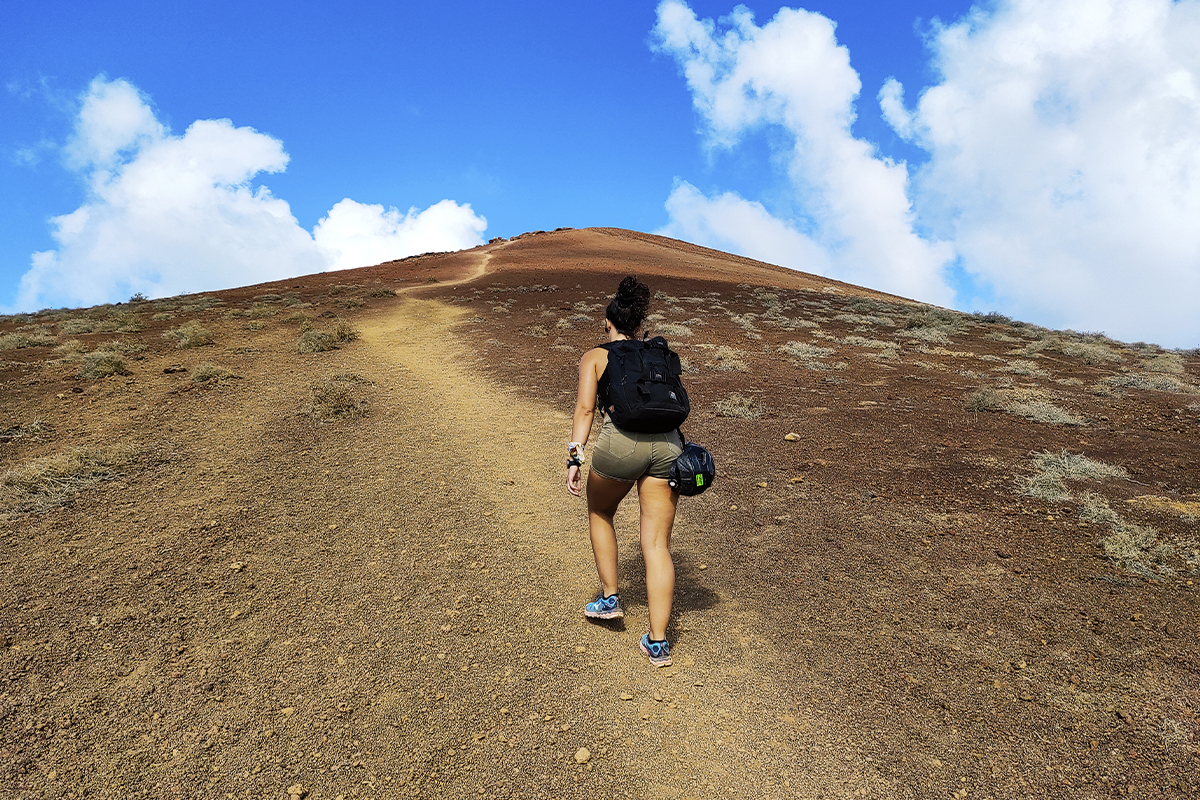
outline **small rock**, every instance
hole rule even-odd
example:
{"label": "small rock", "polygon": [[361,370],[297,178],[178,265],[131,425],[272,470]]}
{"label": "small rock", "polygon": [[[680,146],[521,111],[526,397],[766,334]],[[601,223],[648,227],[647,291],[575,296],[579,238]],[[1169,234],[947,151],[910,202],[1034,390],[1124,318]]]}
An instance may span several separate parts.
{"label": "small rock", "polygon": [[785,441],[797,441],[801,438],[797,433],[791,432],[784,436]]}
{"label": "small rock", "polygon": [[295,712],[295,707],[287,707],[280,710],[280,712],[283,716],[288,717],[292,716]]}
{"label": "small rock", "polygon": [[1018,670],[1022,670],[1027,667],[1027,663],[1024,659],[1020,661],[1015,663],[1014,668]]}
{"label": "small rock", "polygon": [[707,564],[702,564],[698,566],[700,570],[705,570],[708,568]]}
{"label": "small rock", "polygon": [[0,634],[0,648],[8,648],[11,643],[9,638],[7,634]]}
{"label": "small rock", "polygon": [[591,759],[591,752],[585,747],[580,747],[574,755],[574,759],[577,764],[585,764]]}
{"label": "small rock", "polygon": [[623,693],[620,695],[620,699],[626,701],[630,701],[634,699],[632,694],[627,693]]}
{"label": "small rock", "polygon": [[575,646],[574,648],[574,652],[579,653],[585,653],[586,651],[586,647],[582,646]]}
{"label": "small rock", "polygon": [[663,697],[660,693],[656,692],[653,695],[653,699],[657,702],[661,702],[663,701]]}
{"label": "small rock", "polygon": [[1026,702],[1032,701],[1034,699],[1033,695],[1027,692],[1023,692],[1019,695],[1019,699]]}
{"label": "small rock", "polygon": [[229,565],[230,570],[236,573],[239,573],[243,571],[247,565],[245,562],[240,561],[236,561]]}
{"label": "small rock", "polygon": [[730,506],[730,510],[737,510],[738,508],[739,507],[735,504],[733,504]]}
{"label": "small rock", "polygon": [[765,482],[760,482],[755,485],[759,488],[767,488],[768,484]]}
{"label": "small rock", "polygon": [[306,798],[309,792],[300,784],[295,784],[288,787],[287,792],[290,798],[292,797],[299,798]]}
{"label": "small rock", "polygon": [[790,479],[790,484],[796,484],[800,483],[804,481],[804,476],[796,476]]}

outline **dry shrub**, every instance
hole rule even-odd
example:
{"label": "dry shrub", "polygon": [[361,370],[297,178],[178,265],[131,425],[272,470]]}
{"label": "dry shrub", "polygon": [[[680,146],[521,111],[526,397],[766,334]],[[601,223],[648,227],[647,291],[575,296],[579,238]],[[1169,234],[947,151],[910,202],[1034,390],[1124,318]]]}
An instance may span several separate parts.
{"label": "dry shrub", "polygon": [[1180,354],[1176,352],[1163,352],[1142,362],[1142,366],[1147,372],[1173,374],[1179,375],[1185,372],[1184,363]]}
{"label": "dry shrub", "polygon": [[1129,474],[1123,467],[1110,465],[1089,458],[1080,454],[1071,454],[1064,450],[1058,452],[1044,451],[1034,456],[1033,463],[1040,471],[1055,474],[1063,478],[1073,480],[1102,481],[1110,478],[1129,479]]}
{"label": "dry shrub", "polygon": [[1152,373],[1128,373],[1107,377],[1101,383],[1112,387],[1129,388],[1157,391],[1190,394],[1200,393],[1200,388],[1168,374]]}
{"label": "dry shrub", "polygon": [[200,384],[209,383],[213,384],[217,383],[223,379],[236,378],[238,377],[228,369],[208,362],[202,362],[193,370],[191,379],[193,383]]}
{"label": "dry shrub", "polygon": [[0,441],[9,441],[19,439],[25,439],[36,442],[44,441],[53,434],[53,426],[38,420],[22,424],[0,430]]}
{"label": "dry shrub", "polygon": [[940,344],[944,345],[952,343],[945,329],[937,327],[923,327],[909,328],[896,331],[894,335],[903,337],[916,339],[936,344]]}
{"label": "dry shrub", "polygon": [[297,349],[300,354],[307,354],[330,351],[338,348],[334,334],[328,331],[317,329],[311,329],[303,332],[298,340]]}
{"label": "dry shrub", "polygon": [[1014,354],[1032,356],[1045,351],[1056,352],[1069,357],[1077,358],[1090,365],[1095,365],[1112,362],[1119,362],[1123,360],[1123,356],[1111,347],[1103,337],[1078,334],[1059,335],[1055,334],[1043,337],[1014,352]]}
{"label": "dry shrub", "polygon": [[995,368],[995,371],[1015,374],[1032,377],[1048,377],[1049,373],[1042,369],[1031,360],[1014,359],[1003,366]]}
{"label": "dry shrub", "polygon": [[530,325],[525,330],[525,335],[536,338],[544,338],[548,335],[548,331],[546,327],[541,325]]}
{"label": "dry shrub", "polygon": [[349,418],[357,418],[367,415],[370,409],[370,404],[362,389],[372,382],[352,373],[341,373],[311,385],[311,415],[318,419]]}
{"label": "dry shrub", "polygon": [[304,354],[330,351],[338,348],[340,344],[356,340],[360,337],[358,331],[346,321],[340,320],[332,331],[316,329],[306,330],[302,333],[297,346],[298,352]]}
{"label": "dry shrub", "polygon": [[691,328],[685,325],[677,323],[664,323],[656,327],[655,333],[662,336],[675,338],[690,337],[693,333]]}
{"label": "dry shrub", "polygon": [[720,400],[715,403],[716,414],[719,416],[746,419],[757,419],[762,416],[763,410],[753,398],[747,397],[735,392]]}
{"label": "dry shrub", "polygon": [[888,317],[872,315],[866,315],[847,313],[836,314],[834,319],[859,325],[874,326],[883,326],[894,327],[896,324],[894,320]]}
{"label": "dry shrub", "polygon": [[396,297],[397,293],[394,289],[384,288],[377,288],[367,293],[367,298],[377,298]]}
{"label": "dry shrub", "polygon": [[164,332],[163,337],[176,339],[176,348],[192,348],[212,344],[213,340],[212,334],[197,321],[193,320],[175,329]]}
{"label": "dry shrub", "polygon": [[57,340],[54,336],[41,329],[28,332],[18,332],[10,334],[0,335],[0,351],[7,350],[21,349],[31,347],[45,347],[54,345]]}
{"label": "dry shrub", "polygon": [[743,372],[748,371],[749,367],[742,357],[744,353],[735,349],[725,346],[717,346],[714,351],[714,356],[716,360],[714,368],[719,371],[730,371]]}
{"label": "dry shrub", "polygon": [[82,355],[82,363],[78,374],[81,378],[93,380],[100,379],[114,375],[130,375],[130,371],[121,357],[111,352],[97,351]]}
{"label": "dry shrub", "polygon": [[866,348],[888,349],[897,347],[896,343],[876,339],[872,339],[856,335],[851,335],[842,339],[836,340],[843,344]]}
{"label": "dry shrub", "polygon": [[795,341],[789,341],[778,348],[779,352],[786,354],[801,361],[811,361],[829,356],[837,352],[832,348],[822,347],[817,345]]}
{"label": "dry shrub", "polygon": [[1085,425],[1086,421],[1063,410],[1046,401],[1034,400],[1034,401],[1014,403],[1005,410],[1013,414],[1035,422],[1056,425],[1079,426]]}
{"label": "dry shrub", "polygon": [[1007,402],[1003,394],[998,390],[992,387],[982,387],[968,396],[966,403],[966,410],[974,412],[997,412],[1006,410]]}
{"label": "dry shrub", "polygon": [[74,494],[98,482],[114,478],[122,468],[135,462],[137,458],[136,450],[126,445],[100,449],[76,449],[36,459],[0,475],[0,509],[4,514],[38,512],[60,505]]}
{"label": "dry shrub", "polygon": [[163,321],[175,318],[175,313],[166,311],[156,313],[151,316],[151,321]]}

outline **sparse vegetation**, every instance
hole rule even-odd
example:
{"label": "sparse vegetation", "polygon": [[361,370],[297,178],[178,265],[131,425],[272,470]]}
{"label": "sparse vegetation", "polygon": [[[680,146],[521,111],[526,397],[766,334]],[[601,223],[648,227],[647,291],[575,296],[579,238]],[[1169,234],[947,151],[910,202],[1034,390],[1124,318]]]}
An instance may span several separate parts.
{"label": "sparse vegetation", "polygon": [[1125,373],[1125,374],[1110,376],[1104,379],[1101,383],[1108,386],[1122,388],[1131,388],[1147,390],[1188,394],[1200,393],[1200,388],[1168,374],[1156,373]]}
{"label": "sparse vegetation", "polygon": [[716,370],[721,371],[730,371],[743,372],[748,371],[749,367],[742,357],[744,353],[728,346],[717,346],[714,351],[714,356],[717,360],[713,365]]}
{"label": "sparse vegetation", "polygon": [[193,348],[212,344],[213,340],[212,334],[197,321],[193,320],[177,328],[164,333],[162,337],[176,340],[176,348]]}
{"label": "sparse vegetation", "polygon": [[78,375],[82,378],[92,380],[100,379],[116,375],[127,375],[131,374],[123,359],[115,353],[106,351],[96,351],[82,355],[81,359],[82,363]]}
{"label": "sparse vegetation", "polygon": [[685,325],[677,323],[663,323],[655,327],[654,332],[660,336],[678,338],[689,337],[693,334],[691,328]]}
{"label": "sparse vegetation", "polygon": [[36,459],[0,475],[0,509],[7,515],[14,513],[37,513],[59,505],[76,493],[98,482],[111,479],[122,469],[136,460],[136,451],[131,447],[116,446],[102,449],[76,449]]}
{"label": "sparse vegetation", "polygon": [[298,342],[297,348],[299,353],[306,354],[329,351],[337,349],[339,345],[359,339],[359,333],[350,323],[340,320],[332,331],[317,329],[311,329],[303,332]]}
{"label": "sparse vegetation", "polygon": [[1040,400],[1012,403],[1006,410],[1015,415],[1029,420],[1046,424],[1074,426],[1081,426],[1086,424],[1085,420],[1069,413],[1046,401]]}
{"label": "sparse vegetation", "polygon": [[1033,361],[1020,359],[1015,359],[1002,366],[995,368],[995,371],[1011,373],[1031,377],[1049,377],[1049,373],[1041,368]]}
{"label": "sparse vegetation", "polygon": [[28,332],[22,332],[0,335],[0,351],[37,347],[43,347],[52,346],[58,339],[43,330],[35,330]]}
{"label": "sparse vegetation", "polygon": [[808,361],[827,357],[835,353],[834,349],[797,341],[790,341],[778,348],[779,352],[786,354],[801,361]]}
{"label": "sparse vegetation", "polygon": [[311,385],[311,415],[318,419],[347,418],[356,418],[364,416],[369,413],[370,405],[362,390],[372,382],[353,373],[341,373]]}
{"label": "sparse vegetation", "polygon": [[992,387],[982,387],[968,396],[966,403],[966,410],[973,412],[997,412],[1005,410],[1007,403],[1003,394],[998,390]]}
{"label": "sparse vegetation", "polygon": [[716,415],[726,417],[746,419],[757,419],[762,416],[763,410],[754,399],[735,392],[720,400],[715,403]]}
{"label": "sparse vegetation", "polygon": [[337,342],[332,332],[319,329],[312,329],[302,332],[298,342],[297,349],[300,354],[307,354],[325,352],[337,349]]}
{"label": "sparse vegetation", "polygon": [[8,441],[24,439],[37,442],[45,441],[53,432],[53,427],[39,420],[34,420],[33,422],[16,425],[5,429],[0,429],[0,441]]}
{"label": "sparse vegetation", "polygon": [[225,379],[238,377],[229,370],[223,367],[207,362],[202,362],[193,370],[191,379],[194,384],[215,384]]}
{"label": "sparse vegetation", "polygon": [[527,336],[538,338],[545,338],[548,334],[547,329],[541,325],[530,325],[524,331]]}

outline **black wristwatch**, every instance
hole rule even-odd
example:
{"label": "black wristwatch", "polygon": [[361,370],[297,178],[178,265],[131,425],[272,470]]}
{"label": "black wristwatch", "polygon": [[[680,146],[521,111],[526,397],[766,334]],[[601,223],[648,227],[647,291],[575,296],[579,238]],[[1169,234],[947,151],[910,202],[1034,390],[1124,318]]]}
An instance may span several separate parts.
{"label": "black wristwatch", "polygon": [[567,460],[567,466],[569,467],[571,466],[582,467],[582,461],[576,457],[572,457]]}

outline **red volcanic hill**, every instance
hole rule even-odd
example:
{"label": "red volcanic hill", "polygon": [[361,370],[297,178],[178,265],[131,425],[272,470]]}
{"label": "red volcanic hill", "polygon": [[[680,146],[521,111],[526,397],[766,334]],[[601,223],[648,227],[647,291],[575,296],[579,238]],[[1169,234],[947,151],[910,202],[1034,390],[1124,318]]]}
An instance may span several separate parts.
{"label": "red volcanic hill", "polygon": [[[1025,797],[1192,796],[1200,787],[1196,605],[1200,500],[1198,355],[951,311],[651,235],[608,228],[530,233],[477,248],[222,292],[0,318],[0,513],[4,513],[0,623],[0,795],[7,797]],[[639,275],[654,291],[648,327],[681,353],[694,409],[684,432],[714,451],[719,479],[704,496],[683,499],[672,545],[678,577],[672,628],[675,666],[653,671],[636,648],[647,618],[633,501],[617,517],[627,627],[587,625],[580,611],[596,587],[583,505],[563,490],[563,462],[580,356],[602,340],[603,309],[624,274]]]}

